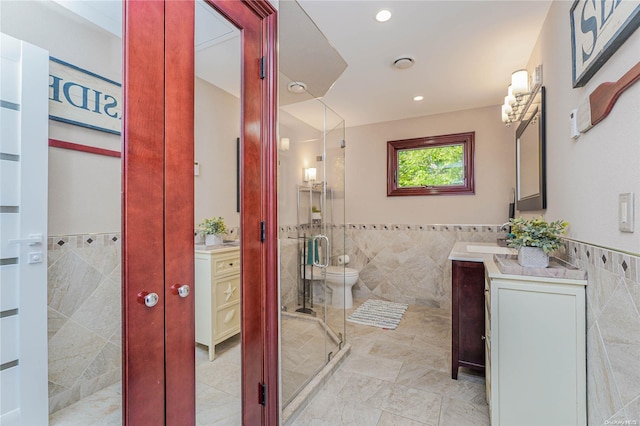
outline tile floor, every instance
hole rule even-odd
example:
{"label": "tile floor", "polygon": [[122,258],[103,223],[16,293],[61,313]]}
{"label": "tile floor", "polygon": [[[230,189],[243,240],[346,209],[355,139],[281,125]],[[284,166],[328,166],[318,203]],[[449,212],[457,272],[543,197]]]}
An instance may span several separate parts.
{"label": "tile floor", "polygon": [[[198,345],[196,351],[196,425],[221,425],[236,426],[241,424],[241,393],[240,376],[241,372],[240,355],[240,334],[216,345],[216,356],[214,362],[208,362],[208,350],[204,347]],[[121,425],[122,421],[121,400],[121,383],[118,382],[70,406],[56,412],[50,416],[49,426],[76,426]]]}
{"label": "tile floor", "polygon": [[[489,425],[488,406],[485,399],[485,384],[483,376],[468,370],[460,370],[457,381],[450,378],[451,321],[449,310],[415,306],[410,306],[396,330],[387,330],[347,323],[347,340],[352,346],[352,353],[308,405],[292,423],[296,426],[307,425],[439,425],[472,426]],[[356,307],[364,301],[356,301]]]}
{"label": "tile floor", "polygon": [[[347,323],[347,339],[352,345],[351,354],[308,405],[290,424],[296,425],[439,425],[472,426],[489,425],[488,408],[485,399],[484,377],[461,369],[457,381],[450,379],[450,315],[448,311],[434,308],[410,306],[396,331]],[[207,352],[203,347],[197,354],[197,425],[240,425],[240,356],[239,335],[216,346],[216,360],[212,363],[207,362]],[[121,421],[121,389],[118,383],[51,415],[50,426],[120,425]],[[318,353],[318,342],[296,340],[296,336],[304,339],[315,326],[308,323],[289,333],[283,330],[283,342],[290,338],[297,343],[297,349],[309,348]],[[305,364],[302,354],[307,352],[283,355],[283,369],[287,363],[293,372],[307,370],[312,363]],[[328,323],[343,322],[343,315],[328,311]],[[283,370],[283,395],[287,388],[287,373]],[[299,386],[300,380],[290,377],[291,386]],[[355,307],[364,301],[355,301]]]}
{"label": "tile floor", "polygon": [[328,332],[317,318],[295,313],[283,313],[281,321],[282,327],[281,343],[282,347],[282,357],[281,361],[282,369],[282,400],[284,406],[293,398],[326,363],[328,354],[337,352],[339,339],[328,336]]}

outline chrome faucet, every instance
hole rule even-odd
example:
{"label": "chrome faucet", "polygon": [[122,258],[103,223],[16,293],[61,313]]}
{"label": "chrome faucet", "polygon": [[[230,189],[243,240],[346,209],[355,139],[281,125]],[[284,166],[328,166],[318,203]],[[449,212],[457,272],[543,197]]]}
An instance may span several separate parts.
{"label": "chrome faucet", "polygon": [[509,232],[511,224],[511,222],[505,222],[507,223],[503,223],[499,228],[499,231],[504,231]]}

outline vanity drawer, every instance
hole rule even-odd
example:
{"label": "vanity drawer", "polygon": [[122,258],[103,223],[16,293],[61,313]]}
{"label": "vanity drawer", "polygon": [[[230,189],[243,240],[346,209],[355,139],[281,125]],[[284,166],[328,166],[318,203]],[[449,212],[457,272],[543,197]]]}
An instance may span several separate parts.
{"label": "vanity drawer", "polygon": [[240,297],[240,278],[238,274],[227,278],[220,278],[215,281],[215,310],[219,308],[238,301]]}
{"label": "vanity drawer", "polygon": [[240,304],[236,302],[236,304],[219,310],[216,314],[216,326],[215,335],[217,336],[216,343],[223,340],[232,335],[236,334],[240,329]]}
{"label": "vanity drawer", "polygon": [[212,266],[212,276],[216,277],[228,274],[236,273],[240,271],[240,257],[238,252],[234,254],[215,256]]}

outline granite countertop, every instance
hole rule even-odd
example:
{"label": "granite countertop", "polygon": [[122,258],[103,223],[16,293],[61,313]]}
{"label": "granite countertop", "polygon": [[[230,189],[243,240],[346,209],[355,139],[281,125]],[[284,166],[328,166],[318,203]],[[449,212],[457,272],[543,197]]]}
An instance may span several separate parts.
{"label": "granite countertop", "polygon": [[460,241],[462,242],[456,242],[450,253],[448,258],[449,260],[475,262],[483,262],[486,260],[491,260],[494,254],[517,254],[516,250],[508,247],[500,247],[495,243],[471,242]]}
{"label": "granite countertop", "polygon": [[239,249],[241,243],[237,240],[233,241],[223,242],[222,244],[212,245],[208,246],[203,244],[195,244],[195,251],[198,252],[224,251],[231,251]]}
{"label": "granite countertop", "polygon": [[557,258],[550,257],[549,262],[549,266],[545,268],[528,267],[524,267],[519,264],[517,256],[513,255],[507,255],[495,254],[493,259],[501,273],[511,275],[520,275],[566,279],[585,280],[587,277],[586,271],[578,269]]}
{"label": "granite countertop", "polygon": [[454,261],[483,262],[488,275],[492,278],[501,278],[540,282],[552,282],[560,284],[569,284],[586,285],[586,272],[578,269],[558,259],[551,257],[549,268],[530,268],[520,266],[517,261],[517,250],[507,247],[501,247],[494,243],[466,242],[456,242],[449,255],[448,259]]}

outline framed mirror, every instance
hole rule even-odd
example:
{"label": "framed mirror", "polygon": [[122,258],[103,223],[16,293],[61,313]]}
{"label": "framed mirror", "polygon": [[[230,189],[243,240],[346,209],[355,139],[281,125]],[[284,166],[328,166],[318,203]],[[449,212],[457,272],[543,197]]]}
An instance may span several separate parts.
{"label": "framed mirror", "polygon": [[541,85],[538,90],[532,94],[533,100],[528,104],[522,120],[516,131],[516,167],[517,187],[516,191],[517,199],[516,208],[521,211],[541,210],[546,208],[546,176],[545,153],[546,138],[545,119],[545,88]]}

